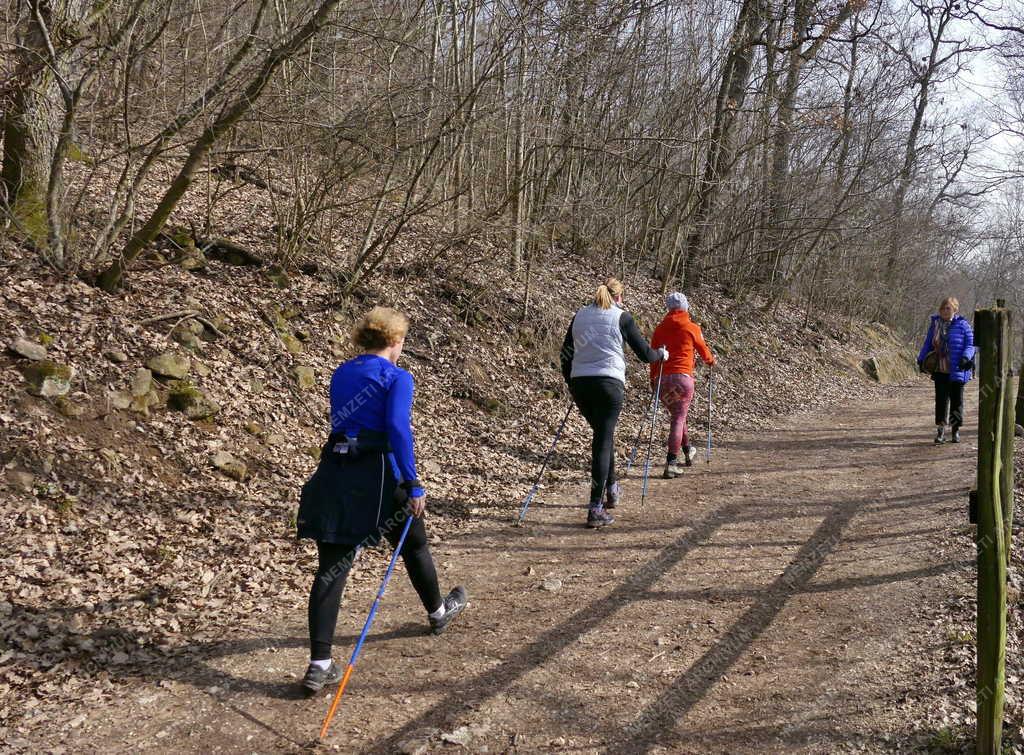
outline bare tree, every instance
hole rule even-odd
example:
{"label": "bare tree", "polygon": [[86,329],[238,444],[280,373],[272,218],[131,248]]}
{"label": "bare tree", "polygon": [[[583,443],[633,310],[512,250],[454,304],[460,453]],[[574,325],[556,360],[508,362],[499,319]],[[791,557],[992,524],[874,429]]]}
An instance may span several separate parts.
{"label": "bare tree", "polygon": [[[195,173],[214,144],[248,113],[282,63],[301,48],[326,25],[339,0],[323,0],[305,22],[266,53],[239,95],[229,101],[224,108],[193,144],[186,159],[172,183],[147,221],[129,238],[120,258],[116,260],[97,278],[99,287],[111,292],[120,287],[125,272],[146,246],[154,240],[191,183]],[[223,86],[231,70],[225,72],[217,83]],[[261,16],[267,0],[262,1],[257,17]]]}
{"label": "bare tree", "polygon": [[[478,240],[501,248],[501,265],[523,279],[522,314],[529,313],[533,273],[558,249],[592,256],[620,275],[656,274],[665,286],[712,281],[770,307],[791,296],[808,309],[909,320],[916,316],[911,296],[883,313],[876,308],[878,287],[921,291],[964,262],[978,201],[1009,175],[979,178],[978,164],[988,135],[958,106],[942,102],[973,51],[977,29],[1001,36],[1010,62],[1018,33],[1013,18],[995,17],[975,0],[914,0],[914,4],[803,0],[737,0],[730,5],[672,0],[555,0],[542,6],[498,4],[487,0],[386,0],[374,4],[315,2],[221,0],[215,3],[65,0],[59,3],[25,2],[6,35],[3,93],[38,96],[31,77],[52,74],[45,102],[50,109],[30,139],[17,130],[19,108],[5,108],[4,183],[16,224],[33,215],[15,211],[41,184],[43,203],[35,243],[52,263],[73,257],[99,272],[99,284],[112,291],[169,224],[191,226],[203,237],[240,235],[277,241],[266,262],[334,271],[341,296],[412,254],[400,240],[430,222],[417,264],[461,264],[490,255],[471,251]],[[1021,130],[1024,95],[1008,100],[1002,128]],[[244,188],[253,201],[244,216],[229,217],[227,198]],[[60,14],[86,14],[78,35],[65,33]],[[111,188],[98,200],[86,188],[93,182]],[[81,142],[88,157],[71,160]]]}

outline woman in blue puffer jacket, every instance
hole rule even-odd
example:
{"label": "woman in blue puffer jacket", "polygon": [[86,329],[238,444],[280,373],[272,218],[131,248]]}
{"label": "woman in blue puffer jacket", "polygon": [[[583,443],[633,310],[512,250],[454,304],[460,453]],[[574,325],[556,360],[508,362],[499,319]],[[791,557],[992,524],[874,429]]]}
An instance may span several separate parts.
{"label": "woman in blue puffer jacket", "polygon": [[935,401],[936,445],[945,442],[945,427],[948,418],[952,443],[960,443],[959,430],[963,423],[963,397],[964,385],[971,379],[974,368],[975,347],[972,329],[967,319],[958,314],[959,302],[955,297],[948,297],[942,301],[938,313],[932,316],[930,325],[918,357],[918,366],[924,371],[930,371],[935,387]]}

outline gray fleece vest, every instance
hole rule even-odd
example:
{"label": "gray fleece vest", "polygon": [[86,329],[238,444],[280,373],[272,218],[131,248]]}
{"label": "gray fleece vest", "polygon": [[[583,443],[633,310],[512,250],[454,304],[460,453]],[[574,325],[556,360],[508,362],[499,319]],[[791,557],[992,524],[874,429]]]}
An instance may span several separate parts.
{"label": "gray fleece vest", "polygon": [[623,350],[623,340],[620,323],[623,310],[616,305],[608,309],[602,309],[595,304],[591,304],[580,309],[575,316],[572,328],[574,344],[574,354],[571,373],[571,378],[597,376],[616,378],[625,384],[626,380],[625,362]]}

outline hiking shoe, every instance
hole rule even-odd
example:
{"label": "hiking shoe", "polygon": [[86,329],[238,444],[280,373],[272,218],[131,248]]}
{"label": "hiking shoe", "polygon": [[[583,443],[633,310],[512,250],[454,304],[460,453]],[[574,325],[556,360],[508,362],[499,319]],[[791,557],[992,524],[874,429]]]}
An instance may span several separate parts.
{"label": "hiking shoe", "polygon": [[665,479],[674,479],[680,476],[683,472],[683,468],[679,466],[677,462],[673,461],[671,462],[667,462],[664,468],[662,477]]}
{"label": "hiking shoe", "polygon": [[614,522],[614,518],[606,512],[603,506],[589,507],[586,525],[589,528],[599,528],[610,525]]}
{"label": "hiking shoe", "polygon": [[331,686],[339,683],[343,675],[342,668],[332,661],[328,669],[322,669],[318,666],[310,664],[301,683],[303,690],[307,697],[312,697],[322,690],[326,686]]}
{"label": "hiking shoe", "polygon": [[688,446],[683,449],[683,452],[686,466],[692,466],[693,460],[697,454],[697,449],[693,446]]}
{"label": "hiking shoe", "polygon": [[946,441],[945,436],[945,432],[944,427],[939,426],[937,429],[936,436],[934,440],[934,444],[941,444]]}
{"label": "hiking shoe", "polygon": [[460,586],[456,586],[443,600],[443,604],[445,608],[445,613],[439,618],[429,618],[432,635],[440,635],[449,625],[464,609],[468,602],[468,595],[464,588]]}
{"label": "hiking shoe", "polygon": [[608,486],[606,490],[604,508],[608,509],[612,509],[616,507],[620,499],[620,493],[621,493],[619,484],[616,482]]}
{"label": "hiking shoe", "polygon": [[951,443],[960,443],[960,436],[959,429],[953,429],[951,437]]}

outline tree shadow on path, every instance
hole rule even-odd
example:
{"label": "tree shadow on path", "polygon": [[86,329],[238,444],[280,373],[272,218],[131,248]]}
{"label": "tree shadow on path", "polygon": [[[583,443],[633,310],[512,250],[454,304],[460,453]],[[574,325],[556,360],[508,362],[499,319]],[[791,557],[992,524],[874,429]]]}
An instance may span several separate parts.
{"label": "tree shadow on path", "polygon": [[[824,562],[842,541],[842,534],[856,515],[876,506],[905,508],[933,504],[936,493],[890,497],[881,500],[847,499],[828,503],[823,520],[773,583],[751,593],[755,601],[714,645],[625,728],[617,725],[609,732],[608,753],[640,753],[657,746],[671,746],[676,736],[672,730],[771,624],[793,595],[817,591],[810,583]],[[611,593],[595,600],[505,659],[503,664],[454,687],[444,698],[386,738],[375,743],[373,752],[389,752],[411,733],[429,726],[441,727],[453,715],[497,695],[533,670],[541,667],[579,639],[631,603],[648,599],[652,585],[696,548],[702,546],[722,527],[749,520],[744,503],[732,503],[696,522],[676,522],[675,527],[687,527],[686,534],[662,549],[660,553],[613,589]],[[931,576],[944,570],[927,570],[912,574],[891,575],[892,580]]]}
{"label": "tree shadow on path", "polygon": [[526,646],[506,658],[501,665],[455,687],[439,702],[382,741],[375,743],[374,752],[390,752],[411,733],[425,727],[442,725],[449,716],[465,709],[466,705],[493,697],[532,670],[538,668],[649,589],[667,571],[679,563],[692,551],[724,525],[730,524],[743,507],[736,504],[731,504],[695,523],[676,521],[676,528],[689,526],[687,534],[667,546],[655,557],[622,582],[611,592],[578,611],[557,626],[541,634]]}
{"label": "tree shadow on path", "polygon": [[656,746],[669,746],[679,738],[674,728],[772,623],[792,596],[807,591],[813,578],[827,558],[842,540],[842,533],[863,507],[855,502],[844,501],[836,503],[785,569],[771,584],[756,592],[755,601],[732,625],[723,636],[622,730],[615,743],[606,748],[607,753],[631,753],[645,752]]}

